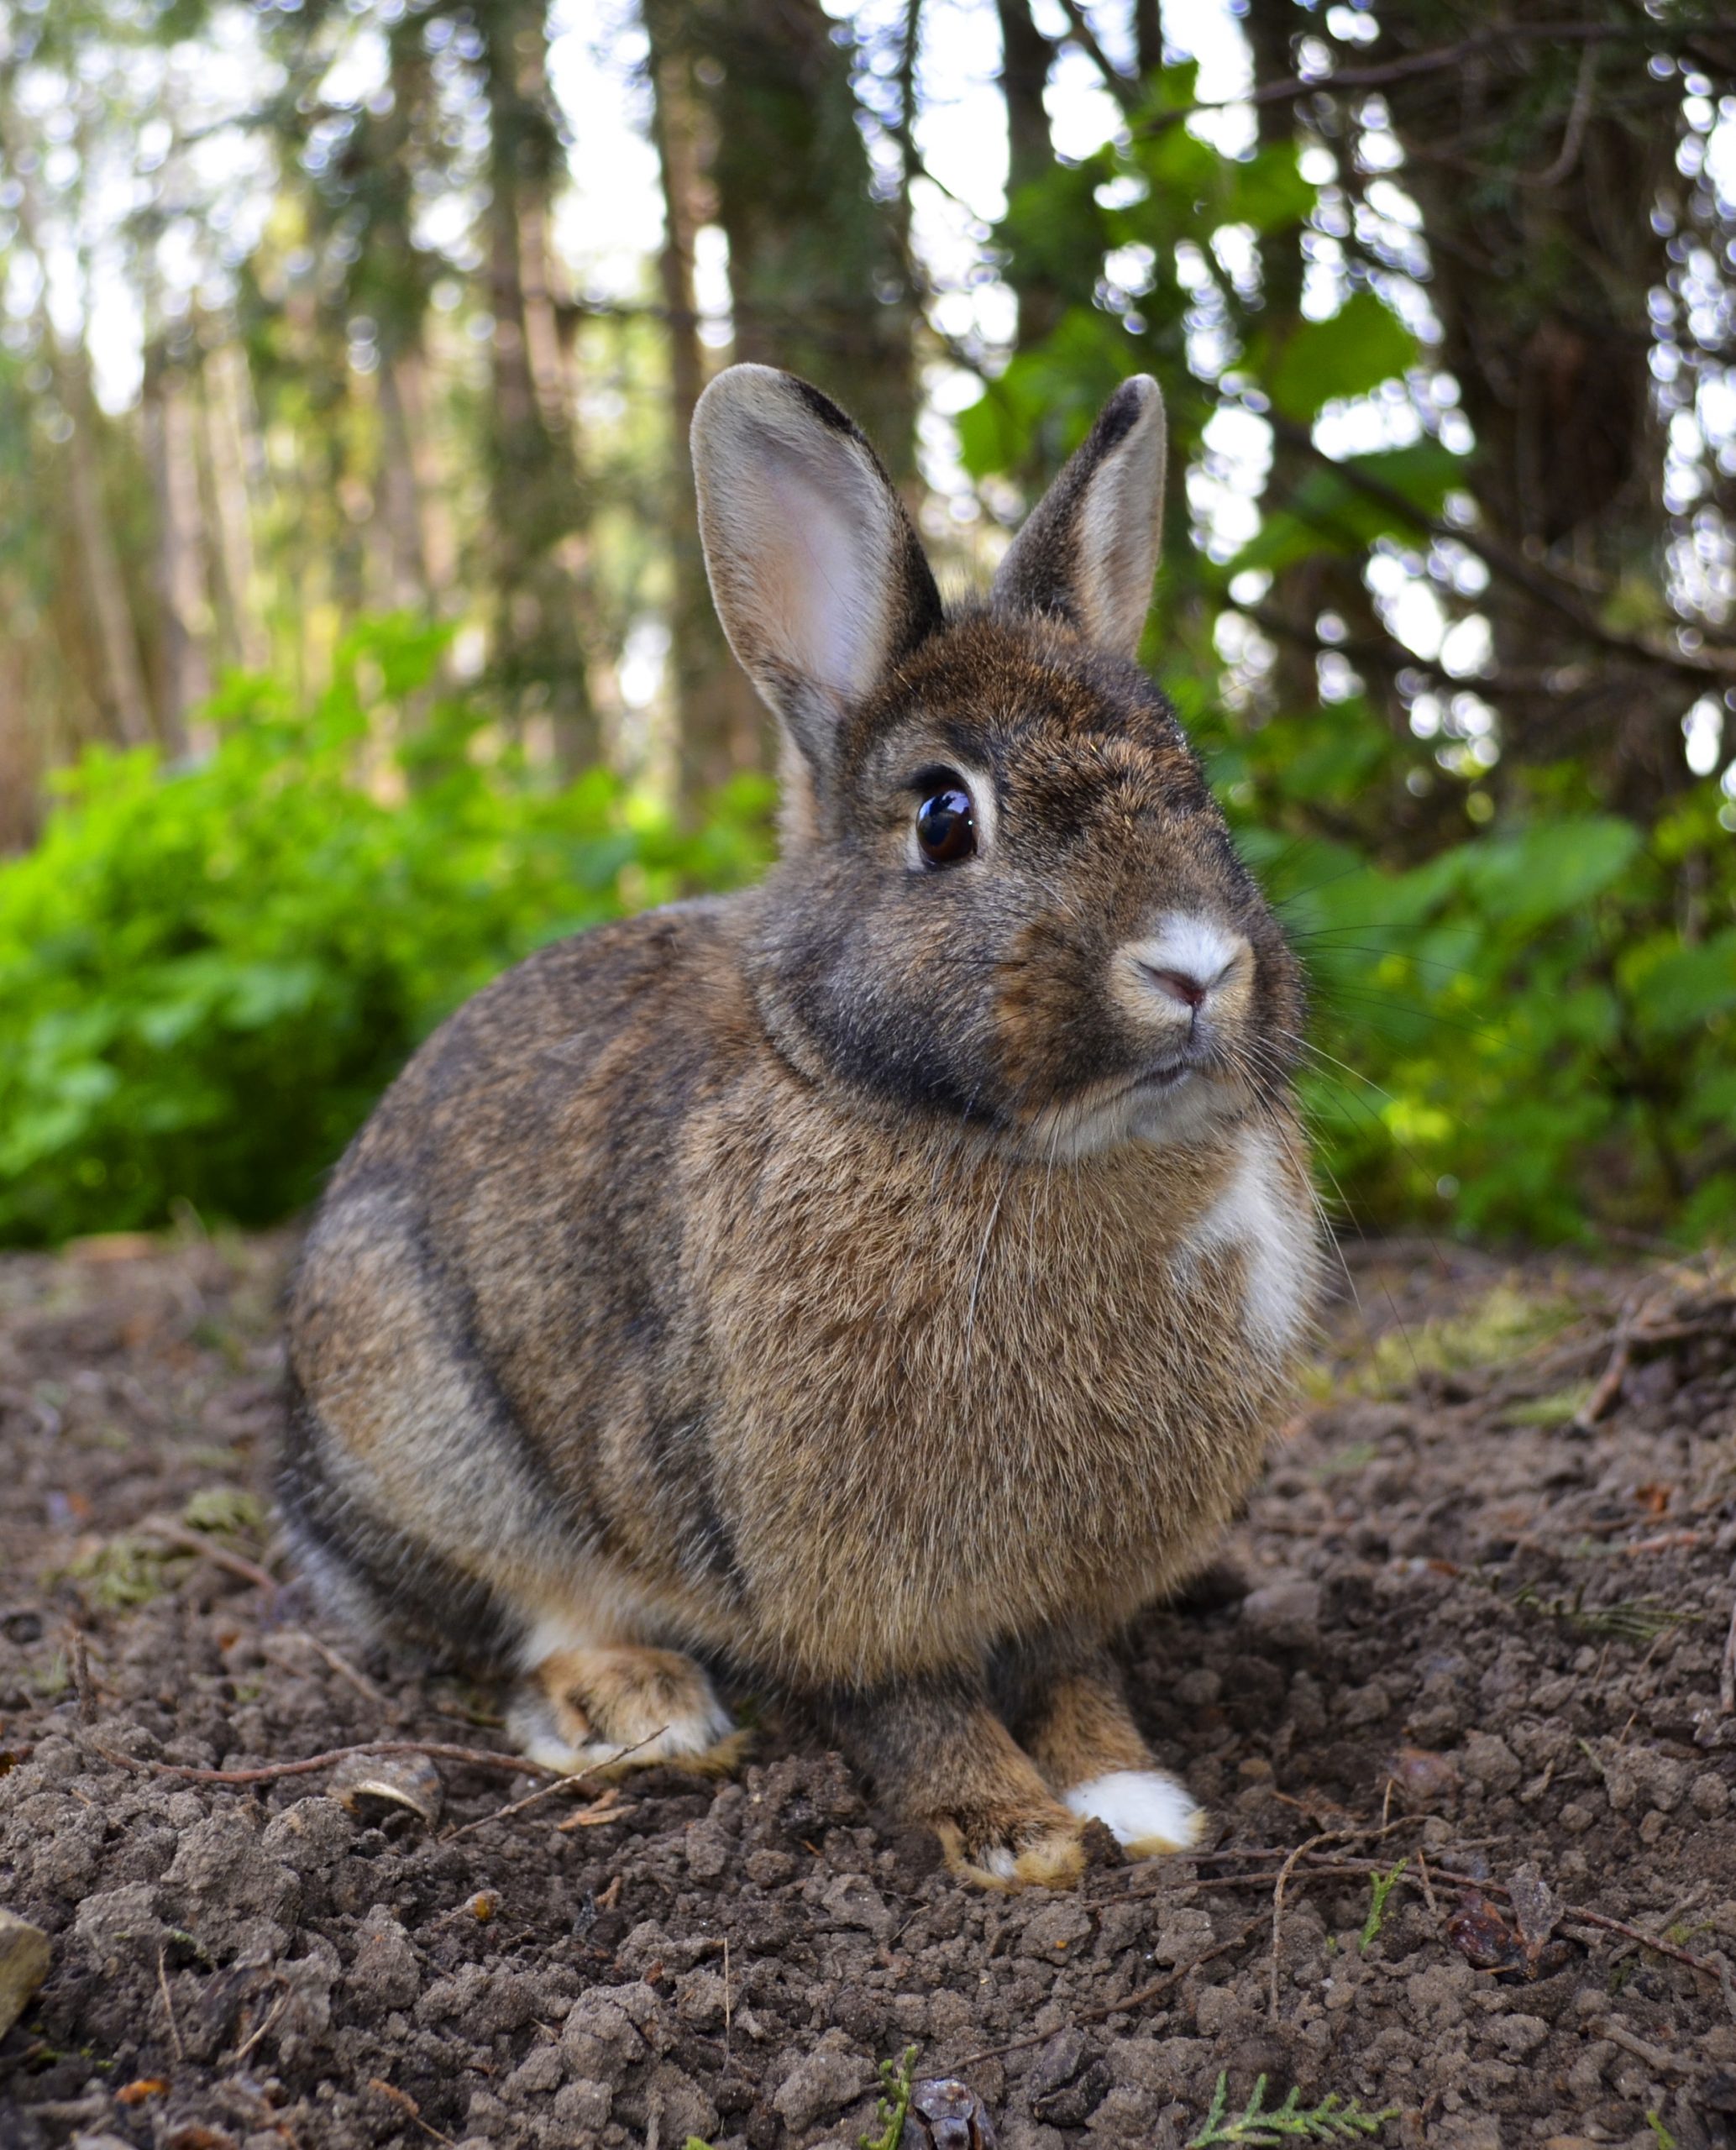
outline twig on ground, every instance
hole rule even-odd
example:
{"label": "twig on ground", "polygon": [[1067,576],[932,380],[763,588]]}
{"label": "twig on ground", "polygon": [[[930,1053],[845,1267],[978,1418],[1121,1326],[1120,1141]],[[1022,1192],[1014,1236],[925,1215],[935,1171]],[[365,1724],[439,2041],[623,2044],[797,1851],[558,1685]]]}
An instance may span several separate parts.
{"label": "twig on ground", "polygon": [[166,1943],[159,1947],[157,1963],[158,1980],[164,2004],[171,2043],[177,2064],[185,2061],[185,2053],[176,2017],[165,1969]]}
{"label": "twig on ground", "polygon": [[405,1716],[404,1711],[344,1657],[313,1633],[300,1628],[286,1629],[281,1639],[305,1643],[318,1654],[330,1668],[391,1721],[401,1723]]}
{"label": "twig on ground", "polygon": [[[1562,1924],[1576,1923],[1622,1936],[1715,1980],[1720,1976],[1718,1965],[1628,1922],[1583,1906],[1562,1904],[1560,1915]],[[1195,1854],[1203,1860],[1236,1858],[1262,1860],[1280,1859],[1288,1865],[1300,1851],[1306,1854],[1301,1870],[1304,1877],[1345,1879],[1383,1874],[1387,1870],[1373,1860],[1324,1859],[1307,1852],[1305,1845],[1288,1851],[1279,1848],[1235,1848],[1220,1853]],[[1511,1902],[1511,1892],[1506,1885],[1438,1868],[1431,1870],[1433,1882],[1443,1886],[1476,1891]],[[1264,1875],[1254,1873],[1233,1878],[1253,1885],[1264,1885]]]}
{"label": "twig on ground", "polygon": [[368,2087],[379,2093],[405,2112],[412,2121],[432,2139],[449,2145],[454,2145],[454,2139],[435,2127],[423,2118],[417,2101],[408,2095],[378,2077],[370,2079]]}
{"label": "twig on ground", "polygon": [[231,2058],[228,2065],[233,2068],[239,2065],[272,2028],[288,2006],[291,1995],[286,1983],[285,1989],[261,2021]]}
{"label": "twig on ground", "polygon": [[1339,1833],[1324,1833],[1295,1846],[1280,1866],[1272,1894],[1271,1952],[1268,2013],[1270,2022],[1277,2022],[1280,2012],[1281,1948],[1282,1906],[1286,1886],[1297,1865],[1306,1854],[1322,1844],[1338,1840]]}
{"label": "twig on ground", "polygon": [[186,1781],[241,1786],[322,1770],[349,1759],[373,1755],[415,1754],[481,1768],[569,1781],[564,1775],[525,1756],[443,1743],[407,1741],[369,1741],[349,1745],[303,1759],[239,1769],[205,1769],[135,1758],[93,1743],[94,1752],[113,1765],[134,1772],[174,1777]]}
{"label": "twig on ground", "polygon": [[622,1749],[606,1763],[595,1764],[577,1773],[558,1773],[553,1782],[544,1784],[528,1795],[450,1832],[443,1841],[450,1843],[492,1822],[506,1820],[563,1788],[578,1788],[590,1780],[603,1769],[613,1769],[663,1736],[669,1728],[667,1725],[645,1736],[641,1741]]}
{"label": "twig on ground", "polygon": [[1721,1660],[1719,1693],[1719,1705],[1722,1713],[1728,1715],[1736,1713],[1736,1599],[1733,1599],[1731,1618]]}
{"label": "twig on ground", "polygon": [[136,1527],[141,1534],[154,1536],[178,1549],[208,1560],[228,1572],[267,1592],[275,1592],[282,1586],[265,1568],[213,1541],[209,1536],[167,1518],[149,1517]]}
{"label": "twig on ground", "polygon": [[624,1819],[637,1811],[636,1805],[621,1803],[618,1786],[610,1786],[589,1805],[556,1825],[556,1833],[571,1833],[579,1829],[605,1825]]}
{"label": "twig on ground", "polygon": [[1569,1430],[1588,1434],[1618,1397],[1631,1360],[1634,1340],[1634,1326],[1639,1310],[1637,1298],[1629,1298],[1622,1308],[1609,1360],[1590,1396],[1570,1422]]}

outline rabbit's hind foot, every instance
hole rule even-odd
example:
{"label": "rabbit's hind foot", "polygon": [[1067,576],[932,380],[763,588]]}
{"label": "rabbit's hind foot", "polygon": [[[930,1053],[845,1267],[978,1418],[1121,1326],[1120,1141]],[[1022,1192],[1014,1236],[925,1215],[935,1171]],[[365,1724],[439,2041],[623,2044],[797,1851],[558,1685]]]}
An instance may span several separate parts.
{"label": "rabbit's hind foot", "polygon": [[508,1710],[507,1728],[511,1739],[530,1759],[564,1773],[611,1776],[658,1764],[705,1773],[724,1773],[736,1764],[746,1743],[717,1697],[707,1673],[692,1659],[676,1652],[631,1645],[557,1649],[542,1659],[521,1681]]}
{"label": "rabbit's hind foot", "polygon": [[1084,1870],[1085,1854],[1079,1820],[1045,1797],[1035,1796],[1025,1802],[973,1811],[960,1807],[950,1813],[930,1817],[949,1868],[959,1877],[980,1887],[1005,1891],[1030,1885],[1066,1886],[1077,1880]]}
{"label": "rabbit's hind foot", "polygon": [[1157,1770],[1112,1771],[1062,1792],[1062,1804],[1075,1815],[1103,1822],[1130,1858],[1143,1859],[1183,1851],[1197,1845],[1205,1826],[1206,1814],[1180,1784]]}
{"label": "rabbit's hind foot", "polygon": [[1184,1851],[1198,1844],[1208,1817],[1183,1786],[1158,1768],[1125,1703],[1120,1673],[1107,1654],[1101,1651],[1044,1665],[1040,1659],[1022,1669],[1027,1692],[1015,1716],[1019,1736],[1052,1790],[1071,1814],[1104,1823],[1129,1857],[1140,1859]]}

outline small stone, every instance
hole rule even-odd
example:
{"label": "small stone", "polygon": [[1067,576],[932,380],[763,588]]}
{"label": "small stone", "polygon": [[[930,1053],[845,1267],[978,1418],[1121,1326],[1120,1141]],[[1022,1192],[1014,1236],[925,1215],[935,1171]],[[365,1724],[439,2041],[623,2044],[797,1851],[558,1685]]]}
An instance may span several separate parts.
{"label": "small stone", "polygon": [[895,1914],[866,1876],[852,1874],[838,1875],[826,1887],[821,1901],[829,1915],[841,1925],[863,1929],[880,1941],[889,1938],[899,1923]]}
{"label": "small stone", "polygon": [[1466,1738],[1463,1749],[1465,1776],[1487,1791],[1497,1793],[1510,1792],[1517,1787],[1524,1774],[1522,1764],[1505,1742],[1497,1736],[1482,1732],[1471,1732]]}
{"label": "small stone", "polygon": [[1021,1948],[1026,1955],[1042,1956],[1056,1961],[1063,1960],[1068,1952],[1089,1938],[1093,1930],[1091,1917],[1080,1905],[1065,1897],[1044,1905],[1025,1925]]}
{"label": "small stone", "polygon": [[1323,1595],[1319,1583],[1304,1579],[1270,1584],[1251,1592],[1241,1603],[1240,1621],[1263,1639],[1285,1648],[1306,1648],[1319,1640]]}
{"label": "small stone", "polygon": [[1731,1802],[1728,1786],[1721,1776],[1708,1772],[1695,1776],[1689,1788],[1689,1799],[1696,1812],[1707,1819],[1719,1819],[1727,1811]]}
{"label": "small stone", "polygon": [[854,2052],[822,2049],[800,2060],[789,2070],[770,2102],[792,2132],[800,2134],[824,2116],[833,2114],[858,2098],[870,2086],[870,2072],[866,2060]]}
{"label": "small stone", "polygon": [[40,1929],[7,1911],[0,1910],[0,2037],[10,2029],[47,1976],[51,1953],[49,1936]]}

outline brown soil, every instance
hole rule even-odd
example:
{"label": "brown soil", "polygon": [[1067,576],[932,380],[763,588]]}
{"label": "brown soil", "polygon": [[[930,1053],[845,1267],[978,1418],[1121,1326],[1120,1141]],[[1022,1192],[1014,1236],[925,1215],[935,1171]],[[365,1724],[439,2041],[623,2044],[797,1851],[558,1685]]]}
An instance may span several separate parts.
{"label": "brown soil", "polygon": [[[1156,1745],[1216,1814],[1209,1855],[1129,1867],[1107,1843],[1074,1891],[988,1898],[953,1885],[922,1835],[892,1827],[803,1728],[763,1718],[740,1780],[713,1786],[657,1772],[611,1796],[565,1786],[510,1814],[537,1780],[464,1760],[391,1759],[409,1805],[344,1788],[329,1770],[223,1785],[121,1764],[238,1770],[379,1738],[497,1749],[490,1697],[315,1624],[297,1592],[249,1569],[274,1560],[256,1499],[279,1414],[275,1308],[286,1244],[108,1245],[0,1266],[0,1903],[53,1935],[49,1981],[0,2046],[0,2144],[328,2150],[372,2144],[851,2146],[873,2125],[876,2063],[914,2046],[918,2075],[957,2072],[983,2100],[1006,2150],[1192,2142],[1226,2072],[1233,2118],[1262,2073],[1268,2100],[1358,2100],[1387,2143],[1714,2145],[1736,2142],[1736,1720],[1719,1696],[1736,1539],[1736,1300],[1704,1270],[1618,1273],[1391,1248],[1356,1261],[1363,1312],[1341,1309],[1334,1350],[1219,1572],[1130,1641],[1138,1705]],[[1379,1915],[1368,1871],[1404,1863]]]}

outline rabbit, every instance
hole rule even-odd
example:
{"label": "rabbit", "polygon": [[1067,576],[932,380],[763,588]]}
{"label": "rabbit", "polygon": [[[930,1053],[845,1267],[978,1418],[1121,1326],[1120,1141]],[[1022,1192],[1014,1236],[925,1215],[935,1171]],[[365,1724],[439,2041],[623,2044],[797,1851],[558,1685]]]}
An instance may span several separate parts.
{"label": "rabbit", "polygon": [[1080,1872],[1094,1818],[1139,1858],[1196,1842],[1203,1811],[1157,1765],[1128,1707],[1110,1648],[1119,1629],[1199,1567],[1252,1484],[1313,1314],[1319,1257],[1306,1145],[1290,1083],[1303,1017],[1303,979],[1165,699],[1135,662],[1158,555],[1166,429],[1156,382],[1125,380],[1009,548],[986,600],[947,611],[913,526],[867,439],[822,392],[789,374],[739,364],[707,386],[692,425],[700,522],[717,614],[780,731],[779,858],[753,889],[672,905],[544,947],[463,1005],[417,1052],[338,1166],[307,1238],[289,1308],[291,1423],[279,1471],[280,1502],[303,1567],[329,1602],[375,1632],[424,1638],[512,1682],[507,1727],[523,1754],[559,1771],[732,1765],[740,1744],[713,1674],[795,1699],[869,1777],[883,1807],[935,1830],[954,1870],[985,1887],[1065,1883]]}

